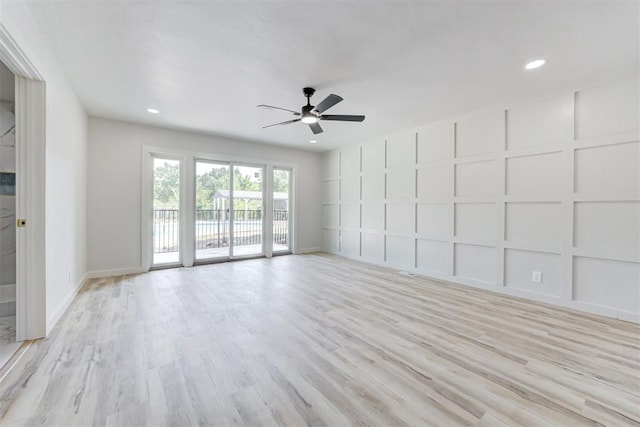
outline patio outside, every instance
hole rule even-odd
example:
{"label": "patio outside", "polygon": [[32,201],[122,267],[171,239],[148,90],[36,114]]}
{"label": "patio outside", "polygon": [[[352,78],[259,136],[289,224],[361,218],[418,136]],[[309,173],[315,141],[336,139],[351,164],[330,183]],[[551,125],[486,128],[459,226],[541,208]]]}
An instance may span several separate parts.
{"label": "patio outside", "polygon": [[[196,163],[196,207],[194,223],[195,229],[195,260],[202,260],[228,257],[232,246],[233,257],[240,256],[263,254],[263,196],[261,176],[249,167],[234,167],[234,183],[233,200],[230,200],[229,181],[229,165],[221,165],[209,163]],[[180,224],[179,197],[179,162],[159,158],[154,170],[153,250],[153,265],[179,262],[180,246]],[[289,251],[289,202],[288,198],[289,170],[274,170],[273,217],[273,252]]]}

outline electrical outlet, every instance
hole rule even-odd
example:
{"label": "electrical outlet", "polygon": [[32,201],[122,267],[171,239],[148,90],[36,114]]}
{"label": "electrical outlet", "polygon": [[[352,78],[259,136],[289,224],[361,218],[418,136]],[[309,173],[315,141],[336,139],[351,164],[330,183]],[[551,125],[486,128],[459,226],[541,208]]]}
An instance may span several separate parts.
{"label": "electrical outlet", "polygon": [[532,282],[538,283],[542,283],[542,272],[538,271],[532,271],[532,279],[531,277]]}

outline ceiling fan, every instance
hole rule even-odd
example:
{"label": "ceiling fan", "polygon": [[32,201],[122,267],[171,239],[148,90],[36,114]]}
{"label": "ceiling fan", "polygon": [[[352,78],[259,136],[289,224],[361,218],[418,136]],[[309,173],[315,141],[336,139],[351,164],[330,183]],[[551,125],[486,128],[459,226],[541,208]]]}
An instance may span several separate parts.
{"label": "ceiling fan", "polygon": [[262,129],[275,126],[284,125],[300,121],[308,125],[314,134],[318,134],[324,132],[319,123],[320,120],[338,121],[361,122],[365,119],[365,115],[328,115],[322,113],[343,100],[343,98],[332,93],[316,106],[310,104],[310,98],[315,92],[315,88],[305,87],[302,92],[307,99],[307,105],[303,106],[300,112],[273,106],[261,104],[257,107],[286,111],[300,117],[295,119],[266,126]]}

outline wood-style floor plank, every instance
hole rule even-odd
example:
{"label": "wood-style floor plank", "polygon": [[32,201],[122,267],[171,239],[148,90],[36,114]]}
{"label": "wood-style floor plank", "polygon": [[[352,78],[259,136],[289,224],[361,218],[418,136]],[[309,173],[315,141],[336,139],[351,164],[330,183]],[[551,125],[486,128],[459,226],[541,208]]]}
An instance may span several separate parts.
{"label": "wood-style floor plank", "polygon": [[640,425],[640,326],[453,284],[402,275],[396,271],[322,254],[261,259],[92,280],[87,283],[49,338],[35,342],[0,385],[0,425],[128,426],[199,425],[304,426],[378,425],[383,426],[450,425],[508,426],[593,425]]}

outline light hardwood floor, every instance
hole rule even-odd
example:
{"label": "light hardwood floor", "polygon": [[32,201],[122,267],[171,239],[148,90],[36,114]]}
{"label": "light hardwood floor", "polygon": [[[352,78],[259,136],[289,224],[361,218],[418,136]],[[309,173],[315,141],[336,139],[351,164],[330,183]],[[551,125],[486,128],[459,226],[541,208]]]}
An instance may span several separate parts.
{"label": "light hardwood floor", "polygon": [[638,425],[640,421],[640,326],[553,307],[456,285],[436,283],[424,278],[402,276],[396,271],[317,254],[262,259],[95,280],[86,285],[48,339],[36,342],[0,386],[0,425],[175,425],[328,425],[446,425]]}
{"label": "light hardwood floor", "polygon": [[15,314],[10,316],[0,316],[0,368],[8,361],[20,346],[21,342],[16,342],[16,318]]}

